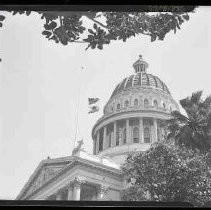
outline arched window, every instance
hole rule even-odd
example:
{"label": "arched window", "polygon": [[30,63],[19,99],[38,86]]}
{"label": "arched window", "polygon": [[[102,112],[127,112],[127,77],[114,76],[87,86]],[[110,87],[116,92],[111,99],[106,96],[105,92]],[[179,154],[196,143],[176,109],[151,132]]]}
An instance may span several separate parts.
{"label": "arched window", "polygon": [[117,104],[117,110],[121,109],[120,108],[120,104]]}
{"label": "arched window", "polygon": [[163,107],[165,110],[166,106],[165,103],[163,101]]}
{"label": "arched window", "polygon": [[149,105],[149,103],[148,99],[144,99],[144,106],[146,109]]}
{"label": "arched window", "polygon": [[119,130],[118,130],[116,134],[116,146],[118,146],[121,138],[121,134]]}
{"label": "arched window", "polygon": [[108,147],[111,147],[112,134],[110,132],[109,134],[109,143]]}
{"label": "arched window", "polygon": [[134,106],[138,106],[138,99],[135,99],[134,102]]}
{"label": "arched window", "polygon": [[150,143],[150,131],[149,127],[145,127],[144,130],[144,142],[146,143]]}
{"label": "arched window", "polygon": [[170,105],[170,112],[172,112],[172,107]]}
{"label": "arched window", "polygon": [[139,141],[139,131],[138,127],[135,127],[133,130],[133,143],[138,143]]}
{"label": "arched window", "polygon": [[156,108],[158,108],[158,104],[157,100],[154,100],[153,102],[153,106]]}
{"label": "arched window", "polygon": [[160,131],[157,127],[157,141],[160,141]]}
{"label": "arched window", "polygon": [[145,66],[146,65],[142,64],[140,65],[142,73],[144,70],[145,72]]}
{"label": "arched window", "polygon": [[129,105],[129,101],[127,99],[124,103],[124,107],[128,107]]}
{"label": "arched window", "polygon": [[126,144],[126,128],[124,128],[123,131],[123,144]]}

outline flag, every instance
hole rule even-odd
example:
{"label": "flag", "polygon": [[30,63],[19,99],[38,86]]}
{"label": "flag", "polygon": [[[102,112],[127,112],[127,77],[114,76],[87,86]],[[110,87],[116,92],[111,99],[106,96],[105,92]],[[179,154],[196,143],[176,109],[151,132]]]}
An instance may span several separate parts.
{"label": "flag", "polygon": [[94,104],[98,101],[99,101],[99,98],[88,98],[89,105]]}
{"label": "flag", "polygon": [[89,107],[92,109],[87,113],[91,114],[89,113],[94,113],[99,111],[99,107],[97,106],[93,106]]}

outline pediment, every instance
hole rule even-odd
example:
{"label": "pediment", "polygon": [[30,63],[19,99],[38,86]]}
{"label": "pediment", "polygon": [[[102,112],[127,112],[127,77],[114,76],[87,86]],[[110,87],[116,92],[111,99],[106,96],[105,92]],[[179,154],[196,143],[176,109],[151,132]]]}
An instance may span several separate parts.
{"label": "pediment", "polygon": [[37,168],[31,176],[26,184],[23,189],[17,197],[17,199],[22,199],[22,197],[24,197],[30,194],[34,191],[38,189],[40,187],[46,182],[55,176],[58,172],[64,168],[71,162],[68,157],[64,158],[52,159],[49,160],[41,161]]}

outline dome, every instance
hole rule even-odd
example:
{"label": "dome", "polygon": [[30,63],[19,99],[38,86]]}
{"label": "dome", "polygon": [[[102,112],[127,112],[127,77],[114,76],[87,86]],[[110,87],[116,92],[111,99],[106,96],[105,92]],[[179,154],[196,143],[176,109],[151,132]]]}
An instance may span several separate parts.
{"label": "dome", "polygon": [[140,55],[139,58],[133,65],[136,74],[131,75],[124,79],[117,85],[108,101],[104,107],[103,116],[99,119],[97,121],[93,127],[92,131],[93,145],[93,153],[97,155],[107,156],[120,163],[124,161],[129,152],[145,151],[150,148],[150,145],[155,142],[163,139],[165,135],[165,127],[166,121],[172,117],[171,112],[179,109],[178,105],[171,95],[167,86],[156,76],[147,73],[146,70],[149,66],[147,62],[142,59]]}
{"label": "dome", "polygon": [[168,88],[165,84],[165,83],[161,81],[158,77],[147,73],[146,70],[148,67],[148,63],[142,59],[142,56],[140,55],[138,60],[133,64],[133,66],[135,70],[135,74],[132,75],[127,77],[120,82],[116,87],[113,92],[111,96],[111,98],[121,92],[132,88],[141,87],[152,88],[160,90],[169,95],[170,95],[170,92]]}
{"label": "dome", "polygon": [[170,95],[170,92],[168,88],[165,84],[165,83],[161,81],[158,77],[151,74],[147,74],[146,72],[139,72],[137,73],[132,75],[122,80],[116,87],[111,96],[112,97],[123,91],[127,90],[131,88],[141,87],[145,87],[154,88],[160,90],[169,95]]}

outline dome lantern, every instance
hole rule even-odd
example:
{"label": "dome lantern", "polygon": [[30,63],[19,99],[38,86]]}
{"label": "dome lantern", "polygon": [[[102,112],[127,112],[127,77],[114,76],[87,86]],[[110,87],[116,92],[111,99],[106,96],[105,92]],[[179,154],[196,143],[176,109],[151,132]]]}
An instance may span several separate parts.
{"label": "dome lantern", "polygon": [[142,73],[140,72],[144,73],[142,72],[146,73],[146,69],[148,68],[148,63],[147,62],[143,60],[142,55],[139,55],[139,59],[133,64],[134,70],[135,68],[135,73]]}

